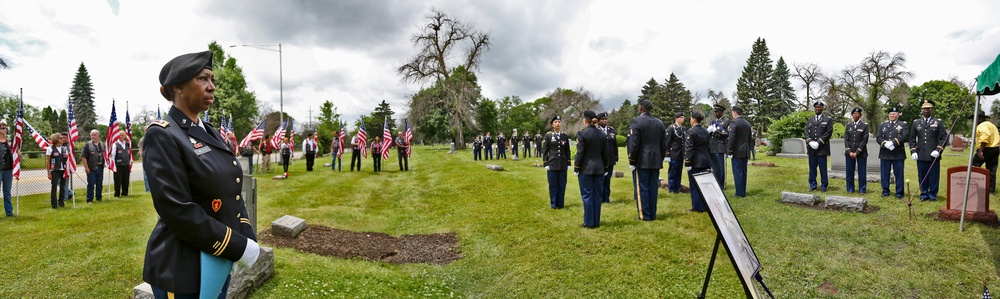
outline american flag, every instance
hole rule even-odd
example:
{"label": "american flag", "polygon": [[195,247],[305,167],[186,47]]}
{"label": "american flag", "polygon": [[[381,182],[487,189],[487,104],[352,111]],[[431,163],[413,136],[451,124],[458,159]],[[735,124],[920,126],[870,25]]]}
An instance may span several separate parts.
{"label": "american flag", "polygon": [[126,110],[126,116],[125,120],[126,124],[125,129],[125,142],[128,147],[129,159],[129,169],[131,172],[134,159],[131,149],[132,147],[132,141],[133,137],[128,108]]}
{"label": "american flag", "polygon": [[273,135],[270,141],[272,148],[277,148],[284,137],[285,133],[285,129],[287,122],[288,121],[284,121],[279,127]]}
{"label": "american flag", "polygon": [[340,132],[338,140],[338,152],[336,153],[338,160],[342,155],[344,151],[344,144],[345,132],[344,123],[341,123],[340,130]]}
{"label": "american flag", "polygon": [[69,177],[71,173],[75,172],[77,168],[77,164],[75,158],[75,143],[79,138],[79,132],[72,104],[71,98],[68,102],[68,133],[69,137],[68,144],[70,150],[67,162],[68,166],[64,169],[66,170],[64,177]]}
{"label": "american flag", "polygon": [[23,121],[23,101],[19,100],[19,106],[17,112],[15,131],[13,145],[13,177],[19,180],[21,162],[21,158],[19,154],[21,150],[23,136],[22,138],[24,124]]}
{"label": "american flag", "polygon": [[117,118],[114,102],[113,99],[111,114],[108,129],[108,133],[106,136],[106,144],[105,161],[107,166],[111,171],[116,172],[117,170],[116,166],[112,158],[113,150],[115,141],[121,136],[121,132]]}
{"label": "american flag", "polygon": [[361,153],[362,157],[367,158],[367,134],[364,122],[364,118],[362,118],[360,123],[360,127],[358,132],[356,136],[358,138],[359,146]]}
{"label": "american flag", "polygon": [[162,113],[160,109],[160,107],[161,106],[157,105],[157,119],[162,119]]}
{"label": "american flag", "polygon": [[408,124],[408,120],[404,119],[404,124],[405,130],[404,135],[405,143],[407,147],[406,152],[406,156],[409,158],[412,152],[411,142],[413,137],[411,129]]}
{"label": "american flag", "polygon": [[382,141],[381,155],[383,160],[389,158],[389,149],[392,143],[392,135],[389,129],[388,125],[387,116],[384,122]]}
{"label": "american flag", "polygon": [[239,147],[244,147],[249,146],[251,142],[259,140],[263,138],[263,134],[266,120],[264,120],[257,126],[240,142]]}
{"label": "american flag", "polygon": [[287,127],[286,126],[286,131],[288,131],[288,128],[291,128],[292,133],[286,133],[286,134],[289,138],[289,144],[290,158],[294,160],[294,153],[295,146],[294,136],[295,138],[294,130],[294,126],[290,119],[289,123]]}
{"label": "american flag", "polygon": [[988,289],[985,284],[984,287],[984,289],[982,297],[982,299],[992,299],[992,298],[989,291],[988,290]]}
{"label": "american flag", "polygon": [[50,141],[35,130],[31,127],[29,123],[26,122],[26,120],[22,120],[24,126],[32,136],[34,140],[43,151],[47,151],[51,145],[51,141]]}

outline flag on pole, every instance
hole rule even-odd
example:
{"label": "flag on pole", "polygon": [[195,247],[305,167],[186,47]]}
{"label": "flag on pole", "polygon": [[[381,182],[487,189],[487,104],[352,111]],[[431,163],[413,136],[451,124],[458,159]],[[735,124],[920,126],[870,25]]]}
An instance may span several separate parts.
{"label": "flag on pole", "polygon": [[344,145],[345,131],[344,124],[342,121],[340,128],[340,132],[338,140],[338,151],[336,154],[338,159],[340,159],[344,151]]}
{"label": "flag on pole", "polygon": [[293,121],[289,120],[289,123],[287,127],[286,126],[286,131],[290,131],[290,133],[284,133],[288,136],[289,140],[289,145],[290,159],[294,159],[295,145],[294,137],[295,137]]}
{"label": "flag on pole", "polygon": [[219,131],[220,135],[224,140],[228,138],[226,122],[226,119],[224,115],[220,116]]}
{"label": "flag on pole", "polygon": [[263,139],[263,135],[266,119],[257,126],[240,142],[239,147],[244,147],[249,146],[251,142]]}
{"label": "flag on pole", "polygon": [[407,147],[406,152],[406,157],[410,157],[410,156],[412,152],[411,142],[413,137],[411,129],[408,124],[408,120],[404,118],[404,124],[405,130],[404,135],[405,143]]}
{"label": "flag on pole", "polygon": [[19,180],[21,162],[20,151],[21,151],[23,136],[22,138],[23,130],[23,101],[19,100],[19,106],[17,112],[13,145],[13,177]]}
{"label": "flag on pole", "polygon": [[35,130],[30,125],[26,120],[22,120],[25,128],[32,136],[34,140],[43,151],[47,151],[51,145],[51,141],[50,141]]}
{"label": "flag on pole", "polygon": [[389,149],[393,142],[391,131],[390,131],[388,126],[387,115],[384,120],[383,133],[383,138],[381,152],[382,159],[384,160],[389,158]]}
{"label": "flag on pole", "polygon": [[133,155],[132,150],[132,136],[133,138],[128,108],[128,104],[127,103],[125,123],[126,121],[125,129],[126,145],[128,146],[129,162],[129,169],[131,172],[134,159]]}
{"label": "flag on pole", "polygon": [[67,167],[65,167],[65,172],[64,177],[69,177],[77,168],[77,164],[75,158],[75,143],[79,138],[79,132],[72,104],[72,100],[68,99],[68,131],[69,139],[68,137],[69,149],[70,149],[67,161]]}
{"label": "flag on pole", "polygon": [[105,161],[107,166],[111,171],[116,172],[117,170],[115,163],[112,159],[114,144],[121,136],[121,132],[117,118],[114,102],[113,99],[111,114],[108,127],[108,133],[106,136],[106,144]]}
{"label": "flag on pole", "polygon": [[162,119],[162,113],[160,109],[160,107],[161,106],[157,105],[157,119]]}
{"label": "flag on pole", "polygon": [[363,158],[367,158],[367,134],[364,122],[364,118],[362,117],[359,130],[356,136],[358,138],[359,146]]}
{"label": "flag on pole", "polygon": [[285,133],[285,129],[287,122],[287,120],[281,124],[273,135],[270,141],[272,148],[277,148],[284,137]]}

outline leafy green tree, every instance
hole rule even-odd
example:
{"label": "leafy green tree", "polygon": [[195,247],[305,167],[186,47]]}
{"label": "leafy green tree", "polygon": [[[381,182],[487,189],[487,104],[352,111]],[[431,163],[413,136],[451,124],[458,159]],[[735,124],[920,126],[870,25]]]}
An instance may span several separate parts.
{"label": "leafy green tree", "polygon": [[395,114],[388,103],[384,100],[382,100],[370,115],[365,118],[365,124],[368,131],[368,136],[372,137],[377,136],[382,136],[384,123],[387,118],[389,129],[395,137],[396,120],[391,116]]}
{"label": "leafy green tree", "polygon": [[[975,94],[966,87],[949,81],[941,80],[933,80],[911,88],[911,97],[902,109],[901,119],[909,122],[922,117],[920,107],[924,100],[930,100],[934,102],[933,117],[940,118],[952,134],[963,134],[970,137],[971,129],[971,123],[968,119],[975,101]],[[961,111],[964,105],[966,111]]]}
{"label": "leafy green tree", "polygon": [[73,103],[74,112],[78,125],[82,132],[88,132],[95,128],[96,120],[96,115],[94,103],[94,89],[88,71],[82,61],[73,80],[70,90],[69,97]]}
{"label": "leafy green tree", "polygon": [[52,127],[58,132],[68,132],[68,120],[67,111],[65,110],[60,110],[59,109],[58,118],[56,125]]}
{"label": "leafy green tree", "polygon": [[320,153],[327,153],[329,150],[329,146],[332,141],[334,133],[339,131],[341,122],[340,115],[337,111],[337,107],[335,107],[331,101],[327,100],[320,106],[320,114],[318,120],[319,121],[316,127],[316,134],[318,134]]}
{"label": "leafy green tree", "polygon": [[655,108],[652,114],[664,118],[668,118],[676,112],[689,113],[691,110],[693,97],[690,91],[679,80],[672,72],[667,80],[657,94],[661,100],[657,102],[653,102]]}
{"label": "leafy green tree", "polygon": [[991,105],[990,112],[990,116],[994,119],[995,123],[996,121],[1000,121],[1000,110],[1000,99],[994,99]]}
{"label": "leafy green tree", "polygon": [[494,136],[500,128],[498,107],[495,101],[488,99],[483,99],[478,106],[476,119],[479,125],[481,134],[485,135],[486,132],[490,132]]}
{"label": "leafy green tree", "polygon": [[[629,99],[625,99],[619,107],[609,112],[609,125],[616,128],[618,131],[620,136],[626,135],[631,119],[638,115],[637,105],[631,103]],[[548,126],[548,120],[543,120],[545,121],[544,125]]]}
{"label": "leafy green tree", "polygon": [[766,42],[763,38],[758,38],[753,44],[751,53],[744,68],[740,77],[737,82],[736,98],[736,103],[744,109],[744,113],[753,124],[757,122],[754,116],[758,116],[764,113],[761,103],[766,102],[766,98],[772,94],[771,89],[772,88],[771,79],[773,71],[769,51],[767,47]]}
{"label": "leafy green tree", "polygon": [[210,120],[216,124],[223,116],[227,119],[232,119],[234,129],[238,135],[248,133],[253,127],[257,125],[259,108],[255,93],[248,90],[242,67],[237,64],[237,60],[231,56],[226,54],[223,49],[217,42],[213,41],[207,46],[213,53],[213,71],[215,78],[215,101],[208,111]]}

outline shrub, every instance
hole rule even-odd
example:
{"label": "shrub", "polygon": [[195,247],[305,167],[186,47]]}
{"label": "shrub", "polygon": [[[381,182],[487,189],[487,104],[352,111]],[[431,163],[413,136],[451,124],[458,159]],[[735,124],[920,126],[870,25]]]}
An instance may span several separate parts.
{"label": "shrub", "polygon": [[626,138],[625,136],[620,134],[616,134],[615,139],[616,137],[616,142],[618,147],[625,147],[626,145]]}
{"label": "shrub", "polygon": [[846,128],[844,124],[840,123],[835,123],[833,126],[833,131],[831,139],[836,138],[843,138],[845,133]]}
{"label": "shrub", "polygon": [[773,123],[768,129],[769,148],[776,153],[781,152],[782,140],[789,138],[804,138],[804,132],[805,126],[809,117],[814,115],[814,112],[810,111],[799,111],[786,116]]}

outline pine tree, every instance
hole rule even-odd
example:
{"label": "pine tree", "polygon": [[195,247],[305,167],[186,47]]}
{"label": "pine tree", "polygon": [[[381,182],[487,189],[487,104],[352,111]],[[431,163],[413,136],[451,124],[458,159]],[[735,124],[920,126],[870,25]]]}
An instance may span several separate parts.
{"label": "pine tree", "polygon": [[660,104],[654,102],[654,106],[658,108],[655,114],[663,118],[667,118],[677,112],[687,113],[691,111],[693,98],[690,91],[681,83],[674,73],[671,73],[668,80],[664,84],[660,92],[662,100]]}
{"label": "pine tree", "polygon": [[772,111],[767,111],[762,103],[767,103],[767,97],[771,95],[771,79],[773,71],[769,52],[764,39],[758,38],[753,44],[750,56],[737,83],[737,89],[736,93],[737,99],[736,103],[744,109],[744,115],[752,116],[750,120],[757,126],[756,120],[766,118],[764,114],[773,113]]}
{"label": "pine tree", "polygon": [[96,114],[94,104],[94,89],[88,72],[83,62],[81,62],[73,81],[69,96],[73,103],[74,114],[81,132],[88,132],[96,127]]}
{"label": "pine tree", "polygon": [[770,93],[761,104],[760,115],[767,119],[758,120],[765,127],[769,126],[771,122],[776,121],[782,117],[791,113],[796,96],[790,81],[791,73],[786,64],[782,56],[779,59],[772,74],[770,81]]}
{"label": "pine tree", "polygon": [[662,88],[655,79],[651,77],[647,83],[642,88],[641,93],[638,97],[637,104],[643,100],[648,100],[653,101],[655,94]]}

